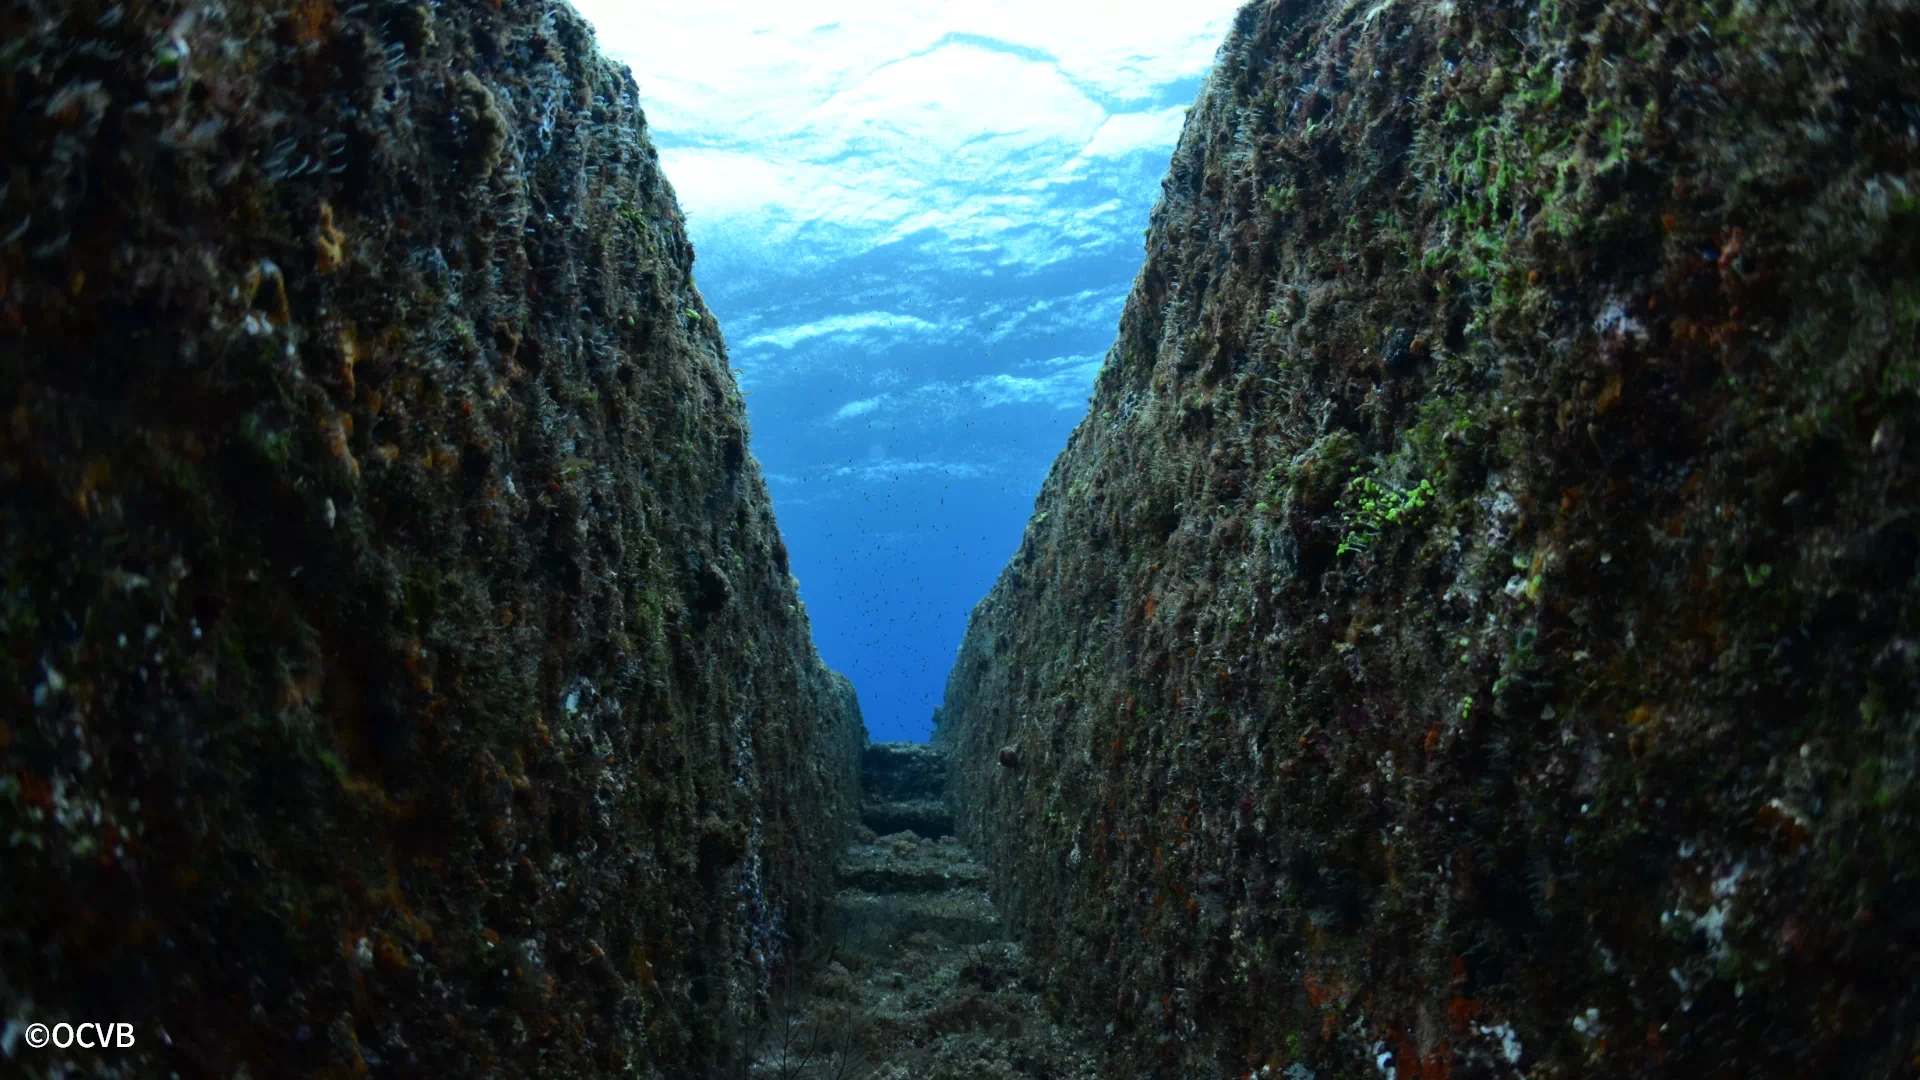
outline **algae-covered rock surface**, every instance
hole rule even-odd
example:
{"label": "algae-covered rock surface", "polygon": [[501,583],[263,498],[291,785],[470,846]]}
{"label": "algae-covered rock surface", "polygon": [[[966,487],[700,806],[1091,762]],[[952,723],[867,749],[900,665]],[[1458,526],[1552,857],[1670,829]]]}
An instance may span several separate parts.
{"label": "algae-covered rock surface", "polygon": [[[881,837],[862,826],[838,863],[833,936],[805,970],[809,976],[774,988],[764,1024],[748,1033],[743,1068],[729,1077],[792,1080],[1102,1080],[1114,1074],[1100,1062],[1100,1036],[1070,1018],[1018,945],[1004,939],[1004,926],[985,891],[986,871],[952,835],[934,839],[906,830]],[[878,743],[863,754],[862,793],[909,794],[939,803],[947,770],[944,753],[925,744]]]}
{"label": "algae-covered rock surface", "polygon": [[[835,857],[854,828],[863,730],[851,687],[816,658],[717,329],[693,284],[691,246],[648,139],[633,77],[604,60],[572,8],[539,0],[444,3],[245,0],[164,5],[22,0],[0,12],[0,672],[0,1052],[28,1075],[215,1076],[691,1076],[731,1052],[772,977],[824,925]],[[22,1024],[131,1021],[137,1045],[102,1053],[29,1049]]]}
{"label": "algae-covered rock surface", "polygon": [[990,865],[994,900],[1084,1023],[1112,1026],[1123,1076],[1906,1076],[1920,1061],[1920,589],[1920,409],[1920,10],[1910,3],[1498,2],[1260,3],[1244,8],[1187,123],[1147,235],[1145,259],[1084,420],[1051,470],[1020,548],[971,621],[940,714],[962,839]]}
{"label": "algae-covered rock surface", "polygon": [[868,744],[862,755],[861,824],[878,835],[906,831],[934,841],[955,832],[953,813],[945,798],[949,765],[945,752],[926,743],[884,742]]}

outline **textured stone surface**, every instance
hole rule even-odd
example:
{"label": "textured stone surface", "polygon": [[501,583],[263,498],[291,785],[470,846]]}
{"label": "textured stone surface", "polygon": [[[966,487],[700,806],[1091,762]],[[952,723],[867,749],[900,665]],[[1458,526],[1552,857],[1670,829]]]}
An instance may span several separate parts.
{"label": "textured stone surface", "polygon": [[926,839],[934,839],[955,834],[955,820],[953,811],[944,800],[919,799],[893,802],[863,801],[861,809],[861,822],[874,832],[883,834],[906,830]]}
{"label": "textured stone surface", "polygon": [[954,842],[927,841],[912,832],[902,832],[879,838],[872,844],[851,844],[839,861],[836,876],[842,884],[877,893],[930,892],[959,887],[983,887],[986,881],[986,869],[977,862],[955,856],[960,850]]}
{"label": "textured stone surface", "polygon": [[948,761],[943,749],[925,743],[888,742],[868,744],[861,757],[863,798],[887,801],[900,800],[941,800],[946,792]]}
{"label": "textured stone surface", "polygon": [[[1065,1019],[1059,994],[1046,993],[1019,946],[1003,940],[1005,929],[985,891],[986,871],[952,836],[932,842],[906,831],[878,838],[861,828],[839,863],[840,888],[832,907],[836,927],[824,961],[812,967],[814,975],[773,996],[764,1026],[750,1034],[752,1068],[739,1075],[820,1078],[824,1080],[1092,1080],[1116,1075],[1111,1063],[1102,1061],[1100,1038]],[[882,754],[867,753],[865,776],[872,781],[874,765],[937,761],[942,755],[912,744],[885,744]],[[931,787],[919,783],[899,790],[925,792]]]}
{"label": "textured stone surface", "polygon": [[834,899],[833,908],[837,940],[848,947],[873,949],[923,930],[939,934],[945,941],[964,944],[977,943],[1001,936],[1005,930],[985,890],[983,877],[960,889],[912,893],[875,893],[859,887],[844,888]]}
{"label": "textured stone surface", "polygon": [[893,742],[869,744],[862,755],[861,823],[879,835],[908,830],[930,841],[954,834],[954,814],[945,799],[948,767],[946,751],[928,744]]}
{"label": "textured stone surface", "polygon": [[[728,1052],[784,956],[817,934],[834,888],[831,865],[854,823],[862,730],[852,689],[815,657],[715,322],[693,286],[691,246],[646,134],[633,78],[607,63],[570,7],[534,0],[428,5],[310,0],[142,5],[26,0],[0,10],[0,569],[0,1020],[133,1021],[138,1048],[107,1055],[121,1076],[692,1076]],[[90,1055],[40,1053],[7,1064],[48,1076]]]}
{"label": "textured stone surface", "polygon": [[1911,4],[1262,3],[1244,9],[1175,152],[1139,275],[1086,417],[1050,473],[1019,551],[972,619],[940,715],[964,841],[990,864],[995,901],[1084,1023],[1112,1026],[1141,1076],[1903,1076],[1920,1054],[1920,898],[1916,404],[1920,310],[1920,16]]}

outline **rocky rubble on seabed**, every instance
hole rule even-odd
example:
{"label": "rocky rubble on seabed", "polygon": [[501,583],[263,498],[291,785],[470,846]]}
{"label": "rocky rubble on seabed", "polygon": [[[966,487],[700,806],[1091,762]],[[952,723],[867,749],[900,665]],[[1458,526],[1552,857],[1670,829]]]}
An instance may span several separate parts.
{"label": "rocky rubble on seabed", "polygon": [[[765,1022],[750,1036],[739,1075],[786,1080],[988,1080],[1100,1080],[1113,1075],[1085,1035],[1056,1025],[1061,1003],[1042,989],[1018,944],[1004,939],[1002,922],[985,892],[986,870],[953,836],[929,838],[907,829],[881,836],[862,824],[836,869],[840,888],[833,902],[834,937],[824,956],[795,967],[813,973],[806,985],[774,989]],[[944,808],[944,754],[907,744],[877,744],[866,754],[867,821],[891,820],[891,808],[906,798]],[[899,779],[904,774],[926,772],[929,763],[941,774],[937,781]]]}

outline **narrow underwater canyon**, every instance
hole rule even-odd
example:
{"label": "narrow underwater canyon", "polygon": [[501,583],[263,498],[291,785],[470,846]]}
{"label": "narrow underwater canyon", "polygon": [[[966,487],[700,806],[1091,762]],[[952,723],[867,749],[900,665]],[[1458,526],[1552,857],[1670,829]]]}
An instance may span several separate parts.
{"label": "narrow underwater canyon", "polygon": [[[930,749],[868,744],[854,688],[819,661],[678,206],[648,136],[638,87],[565,3],[248,0],[166,6],[17,0],[0,14],[0,1034],[0,1063],[27,1076],[1034,1077],[1236,1078],[1911,1075],[1920,1067],[1920,468],[1920,8],[1912,3],[1265,1],[1244,7],[1187,122],[1091,405],[1042,488],[1018,552],[968,624]],[[132,1046],[29,1047],[29,1023],[131,1022]]]}

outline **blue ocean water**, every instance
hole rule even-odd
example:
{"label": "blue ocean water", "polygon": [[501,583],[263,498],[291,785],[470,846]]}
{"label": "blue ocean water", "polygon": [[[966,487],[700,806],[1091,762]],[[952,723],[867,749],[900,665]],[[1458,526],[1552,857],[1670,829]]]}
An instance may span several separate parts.
{"label": "blue ocean water", "polygon": [[[762,236],[735,224],[722,227],[689,213],[699,286],[722,325],[747,400],[754,454],[761,462],[823,659],[855,682],[873,739],[925,741],[969,613],[1016,549],[1041,481],[1084,408],[1143,254],[1142,234],[1172,146],[1104,160],[1081,180],[1049,192],[1056,205],[1108,208],[1101,236],[1054,237],[1044,225],[1015,226],[968,250],[934,229],[849,252],[838,237],[811,246],[805,228],[772,258]],[[1167,98],[1191,101],[1199,83],[1166,87]]]}

